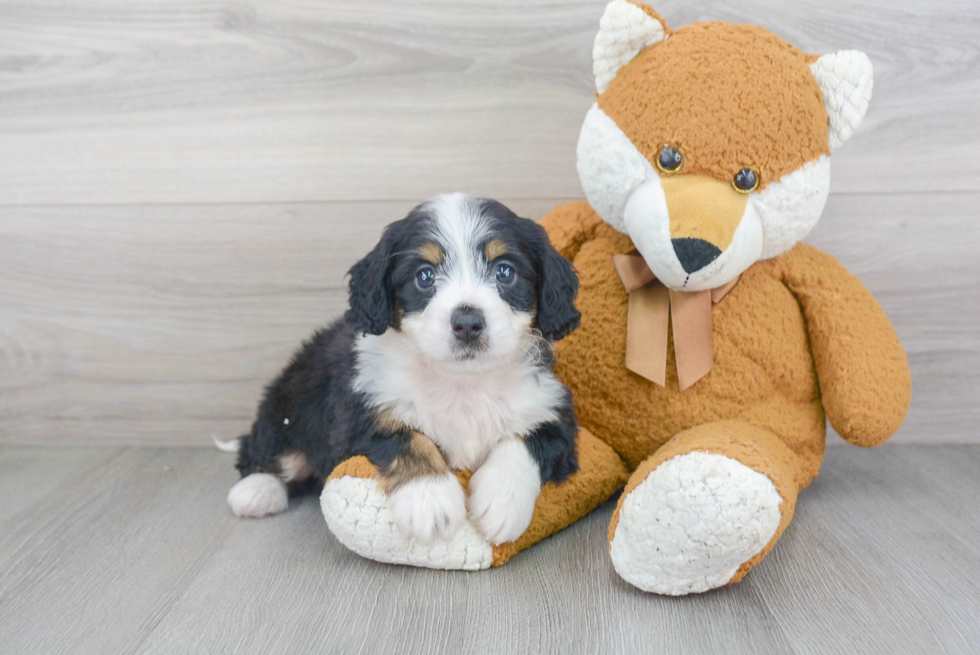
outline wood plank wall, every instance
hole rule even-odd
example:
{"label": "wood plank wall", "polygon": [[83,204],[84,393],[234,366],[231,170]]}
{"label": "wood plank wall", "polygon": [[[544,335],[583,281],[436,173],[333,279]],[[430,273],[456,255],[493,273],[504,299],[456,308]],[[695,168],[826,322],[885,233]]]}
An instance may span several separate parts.
{"label": "wood plank wall", "polygon": [[[229,437],[247,429],[257,396],[302,337],[343,310],[345,270],[376,241],[380,228],[432,193],[459,189],[496,197],[535,219],[557,202],[581,197],[573,155],[581,119],[593,99],[589,52],[604,1],[519,0],[489,3],[453,1],[173,0],[0,0],[0,443],[202,444],[211,433]],[[875,96],[864,126],[833,158],[833,189],[825,216],[808,240],[832,253],[867,283],[890,314],[909,353],[916,388],[913,409],[896,443],[979,443],[980,410],[980,153],[980,7],[975,0],[825,0],[803,4],[765,0],[663,0],[655,5],[672,26],[710,19],[760,23],[808,52],[864,49],[876,65]]]}

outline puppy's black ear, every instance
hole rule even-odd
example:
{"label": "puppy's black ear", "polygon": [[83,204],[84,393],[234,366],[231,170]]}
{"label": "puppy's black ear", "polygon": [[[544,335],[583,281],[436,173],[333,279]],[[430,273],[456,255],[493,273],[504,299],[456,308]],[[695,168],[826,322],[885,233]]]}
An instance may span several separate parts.
{"label": "puppy's black ear", "polygon": [[382,335],[391,324],[392,312],[392,299],[390,275],[393,261],[395,242],[395,232],[390,225],[385,231],[380,241],[370,253],[352,267],[349,272],[349,308],[345,314],[345,319],[350,327],[360,334]]}
{"label": "puppy's black ear", "polygon": [[576,329],[580,323],[580,313],[575,307],[574,302],[578,293],[579,280],[570,262],[555,250],[542,226],[535,224],[539,237],[535,248],[540,259],[538,290],[537,324],[544,337],[552,341],[560,340]]}

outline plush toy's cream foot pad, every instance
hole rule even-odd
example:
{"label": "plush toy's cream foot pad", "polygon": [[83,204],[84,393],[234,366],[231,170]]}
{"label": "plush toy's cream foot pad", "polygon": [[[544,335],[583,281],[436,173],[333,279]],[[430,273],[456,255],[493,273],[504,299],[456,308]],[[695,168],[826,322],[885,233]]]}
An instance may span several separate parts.
{"label": "plush toy's cream foot pad", "polygon": [[332,476],[325,484],[321,497],[321,508],[330,530],[343,545],[362,556],[376,561],[439,569],[460,570],[477,570],[490,568],[494,557],[492,546],[468,521],[463,522],[451,540],[436,540],[430,543],[419,543],[403,535],[396,525],[385,494],[379,489],[375,479],[348,475],[337,477]]}
{"label": "plush toy's cream foot pad", "polygon": [[624,498],[611,543],[610,552],[615,569],[626,581],[646,591],[669,595],[680,595],[707,590],[727,584],[743,564],[762,550],[775,535],[781,520],[781,497],[768,477],[727,456],[692,451],[668,460],[660,465]]}

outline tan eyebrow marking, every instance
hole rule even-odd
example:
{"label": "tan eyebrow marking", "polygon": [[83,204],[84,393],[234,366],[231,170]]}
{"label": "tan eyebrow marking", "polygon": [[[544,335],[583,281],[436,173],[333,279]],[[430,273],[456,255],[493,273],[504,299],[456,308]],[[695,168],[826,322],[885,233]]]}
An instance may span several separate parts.
{"label": "tan eyebrow marking", "polygon": [[487,243],[484,249],[484,253],[487,261],[490,262],[508,253],[507,245],[501,239],[493,239]]}
{"label": "tan eyebrow marking", "polygon": [[433,242],[427,242],[418,247],[418,255],[424,260],[435,265],[439,265],[443,258],[443,250],[439,245]]}

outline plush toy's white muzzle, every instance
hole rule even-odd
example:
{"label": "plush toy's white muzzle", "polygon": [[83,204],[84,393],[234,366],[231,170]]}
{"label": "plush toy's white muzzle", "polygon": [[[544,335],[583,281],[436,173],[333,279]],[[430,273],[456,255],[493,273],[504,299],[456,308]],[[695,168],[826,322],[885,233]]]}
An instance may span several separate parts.
{"label": "plush toy's white muzzle", "polygon": [[762,191],[749,194],[730,242],[713,261],[698,270],[688,271],[675,249],[674,241],[679,235],[671,233],[671,228],[684,220],[682,216],[671,216],[668,200],[660,175],[612,120],[596,105],[592,105],[583,124],[577,150],[579,175],[583,189],[593,209],[611,226],[629,236],[658,279],[671,288],[695,291],[723,286],[758,260],[773,257],[786,251],[810,231],[820,217],[829,192],[830,176],[830,157],[822,156],[768,186]]}

